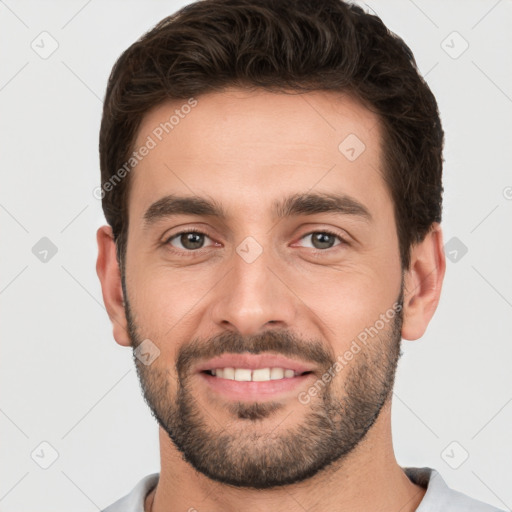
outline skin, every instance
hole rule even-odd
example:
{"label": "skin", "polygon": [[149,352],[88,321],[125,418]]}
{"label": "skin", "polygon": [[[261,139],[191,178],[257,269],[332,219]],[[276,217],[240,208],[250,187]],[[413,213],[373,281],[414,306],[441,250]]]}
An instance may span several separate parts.
{"label": "skin", "polygon": [[[176,392],[174,368],[178,348],[195,338],[204,340],[229,330],[248,337],[270,329],[285,329],[299,334],[304,339],[318,340],[334,355],[345,354],[352,340],[391,307],[399,295],[402,273],[392,199],[381,175],[380,123],[376,116],[350,97],[329,92],[311,92],[300,96],[231,89],[198,97],[198,105],[132,170],[125,287],[143,339],[150,338],[161,351],[154,364],[168,370],[170,391]],[[389,399],[365,437],[339,464],[295,484],[263,490],[233,487],[210,479],[185,462],[165,431],[160,427],[161,470],[159,484],[146,500],[146,510],[206,510],[214,512],[281,510],[294,511],[348,510],[415,511],[425,491],[409,481],[394,457],[391,433],[391,404]],[[411,248],[411,266],[404,276],[402,339],[415,340],[423,335],[439,301],[445,268],[441,226],[435,223],[423,241]],[[120,271],[110,227],[102,226],[97,233],[98,249],[97,271],[116,342],[130,347]],[[328,213],[277,219],[272,216],[272,201],[297,192],[334,192],[348,194],[367,207],[373,217],[370,223],[354,216]],[[229,216],[224,220],[186,215],[164,219],[145,231],[142,217],[149,206],[164,195],[171,194],[204,196],[221,204]],[[283,407],[250,427],[260,434],[291,429],[302,422],[309,409],[297,400],[297,393],[311,386],[311,382],[280,399]],[[199,382],[193,382],[194,397],[212,428],[228,428],[228,433],[247,426],[247,420],[236,419],[221,396],[212,401]],[[164,243],[171,235],[193,227],[208,234],[202,254],[194,259],[183,256],[186,251],[175,239],[175,254]],[[168,119],[185,101],[157,106],[144,117],[135,146],[140,147],[158,124]],[[315,248],[307,235],[325,229],[338,232],[349,245],[337,245],[314,257]],[[349,161],[337,147],[350,134],[355,134],[367,147],[355,161]],[[252,236],[264,250],[250,265],[234,251],[247,236]],[[337,391],[341,395],[347,371],[343,370],[334,378]],[[357,364],[357,356],[348,365]]]}

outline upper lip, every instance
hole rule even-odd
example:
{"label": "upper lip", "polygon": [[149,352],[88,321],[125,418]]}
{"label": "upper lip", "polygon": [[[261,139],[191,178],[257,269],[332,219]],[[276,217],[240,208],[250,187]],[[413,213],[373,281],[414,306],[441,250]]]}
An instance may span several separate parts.
{"label": "upper lip", "polygon": [[280,355],[267,353],[257,354],[233,354],[227,353],[211,359],[197,366],[197,372],[227,367],[251,369],[279,367],[286,369],[291,369],[298,373],[314,371],[311,365]]}

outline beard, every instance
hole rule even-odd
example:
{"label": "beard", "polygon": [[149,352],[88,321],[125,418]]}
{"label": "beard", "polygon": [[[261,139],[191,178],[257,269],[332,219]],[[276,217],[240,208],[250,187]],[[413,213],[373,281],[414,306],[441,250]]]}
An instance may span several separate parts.
{"label": "beard", "polygon": [[[251,402],[226,401],[223,405],[233,419],[224,427],[197,401],[191,381],[194,364],[225,353],[259,353],[266,352],[299,358],[314,363],[325,370],[315,377],[320,381],[322,375],[335,365],[336,356],[317,340],[304,340],[285,330],[269,330],[257,335],[243,337],[231,330],[206,340],[195,339],[178,347],[174,375],[166,368],[159,367],[157,361],[147,366],[135,357],[135,350],[142,340],[125,292],[125,308],[129,334],[134,352],[134,359],[144,398],[156,420],[191,466],[212,480],[238,487],[264,489],[301,482],[334,465],[339,466],[364,438],[378,417],[392,390],[400,351],[403,311],[401,307],[387,325],[373,338],[327,383],[322,383],[317,395],[306,404],[299,402],[304,413],[297,424],[285,429],[280,425],[271,428],[265,425],[265,420],[290,405],[279,401]],[[403,283],[397,303],[403,305]],[[169,385],[174,378],[176,385],[174,392]]]}

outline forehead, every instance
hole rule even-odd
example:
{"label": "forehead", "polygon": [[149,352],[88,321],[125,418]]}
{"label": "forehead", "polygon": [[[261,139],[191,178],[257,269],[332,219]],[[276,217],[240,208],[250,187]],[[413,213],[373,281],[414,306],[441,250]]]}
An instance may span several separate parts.
{"label": "forehead", "polygon": [[142,216],[145,208],[166,194],[213,196],[221,203],[231,203],[238,197],[241,206],[248,206],[252,201],[262,207],[262,199],[267,198],[269,206],[275,203],[276,197],[313,190],[326,193],[336,187],[338,192],[370,200],[377,190],[381,196],[388,194],[381,175],[381,128],[377,116],[348,95],[328,92],[311,92],[303,94],[291,94],[229,89],[224,91],[202,95],[192,100],[179,100],[159,105],[144,115],[133,149],[147,145],[152,147],[131,172],[130,215]]}

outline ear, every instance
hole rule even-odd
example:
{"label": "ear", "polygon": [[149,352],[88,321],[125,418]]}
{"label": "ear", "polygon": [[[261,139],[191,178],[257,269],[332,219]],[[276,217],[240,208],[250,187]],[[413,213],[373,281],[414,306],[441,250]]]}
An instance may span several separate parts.
{"label": "ear", "polygon": [[402,338],[409,340],[416,340],[423,335],[438,305],[446,266],[446,262],[443,245],[442,231],[439,223],[434,223],[422,242],[413,246],[411,250],[411,257],[409,270],[404,274],[404,312],[402,330]]}
{"label": "ear", "polygon": [[116,248],[111,227],[109,226],[103,226],[98,229],[97,234],[98,254],[96,266],[96,270],[101,284],[103,298],[108,315],[113,325],[113,334],[117,343],[123,346],[131,346],[127,328],[127,323],[124,306],[124,300],[121,279],[121,274],[116,255]]}

